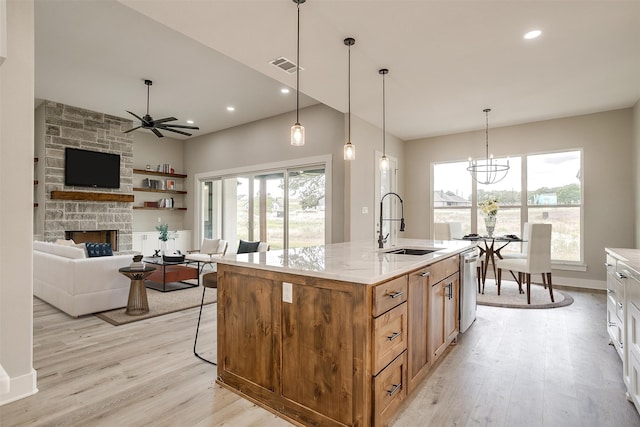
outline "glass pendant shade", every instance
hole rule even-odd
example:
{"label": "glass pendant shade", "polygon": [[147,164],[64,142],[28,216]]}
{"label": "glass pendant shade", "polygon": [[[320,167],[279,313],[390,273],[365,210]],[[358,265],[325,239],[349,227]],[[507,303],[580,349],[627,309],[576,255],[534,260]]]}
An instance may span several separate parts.
{"label": "glass pendant shade", "polygon": [[379,164],[381,172],[382,171],[387,171],[389,168],[389,161],[385,154],[380,159],[380,164]]}
{"label": "glass pendant shade", "polygon": [[348,143],[344,145],[344,160],[354,160],[355,158],[355,146],[350,142],[346,142]]}
{"label": "glass pendant shade", "polygon": [[303,146],[305,143],[305,128],[297,121],[291,128],[291,146]]}

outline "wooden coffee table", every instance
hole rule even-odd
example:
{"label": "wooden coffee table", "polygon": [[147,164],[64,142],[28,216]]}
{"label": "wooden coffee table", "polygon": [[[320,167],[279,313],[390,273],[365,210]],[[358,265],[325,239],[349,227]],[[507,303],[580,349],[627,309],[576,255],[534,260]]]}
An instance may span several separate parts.
{"label": "wooden coffee table", "polygon": [[[156,265],[159,269],[148,276],[145,283],[146,287],[162,292],[166,292],[190,288],[199,286],[199,279],[198,268],[186,267],[186,261],[180,262],[171,262],[163,261],[163,257],[149,257],[142,260],[146,263]],[[186,282],[184,281],[194,279],[198,280],[196,284]]]}
{"label": "wooden coffee table", "polygon": [[132,269],[128,267],[119,268],[119,272],[128,277],[131,281],[126,312],[127,315],[142,315],[149,312],[146,290],[144,283],[144,279],[153,273],[157,269],[154,267],[146,265],[144,269]]}

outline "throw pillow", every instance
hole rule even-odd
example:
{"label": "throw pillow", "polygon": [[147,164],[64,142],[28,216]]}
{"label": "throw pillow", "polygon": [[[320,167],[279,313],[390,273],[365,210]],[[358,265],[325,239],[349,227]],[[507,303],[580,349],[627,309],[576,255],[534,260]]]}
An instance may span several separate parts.
{"label": "throw pillow", "polygon": [[112,249],[110,243],[86,243],[87,253],[89,257],[93,257],[112,256],[113,254]]}
{"label": "throw pillow", "polygon": [[239,254],[244,253],[248,253],[257,252],[260,242],[258,241],[254,242],[250,242],[241,240],[240,241],[237,253]]}
{"label": "throw pillow", "polygon": [[74,246],[76,245],[74,241],[71,239],[67,240],[63,239],[57,239],[55,243],[60,245],[67,246]]}
{"label": "throw pillow", "polygon": [[87,248],[85,243],[79,243],[74,245],[75,247],[83,250],[86,259],[88,257],[88,253]]}
{"label": "throw pillow", "polygon": [[217,253],[220,239],[210,239],[204,238],[200,249],[200,253],[206,254],[210,254]]}

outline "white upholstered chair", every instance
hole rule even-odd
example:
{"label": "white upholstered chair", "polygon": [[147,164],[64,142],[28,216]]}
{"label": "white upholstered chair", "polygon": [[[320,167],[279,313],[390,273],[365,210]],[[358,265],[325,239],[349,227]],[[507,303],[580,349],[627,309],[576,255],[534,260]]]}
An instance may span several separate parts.
{"label": "white upholstered chair", "polygon": [[500,295],[502,270],[507,270],[518,273],[518,280],[521,293],[522,291],[522,284],[526,282],[527,303],[531,304],[530,294],[531,278],[531,274],[541,274],[544,286],[548,286],[551,299],[554,303],[552,284],[551,259],[551,234],[552,228],[550,224],[528,224],[528,242],[526,256],[523,258],[507,258],[496,261],[497,275],[498,295]]}
{"label": "white upholstered chair", "polygon": [[225,255],[228,247],[228,243],[226,240],[218,239],[210,239],[204,238],[199,250],[195,251],[191,251],[185,256],[185,260],[191,262],[197,262],[202,265],[200,271],[201,273],[206,265],[213,266],[219,257]]}

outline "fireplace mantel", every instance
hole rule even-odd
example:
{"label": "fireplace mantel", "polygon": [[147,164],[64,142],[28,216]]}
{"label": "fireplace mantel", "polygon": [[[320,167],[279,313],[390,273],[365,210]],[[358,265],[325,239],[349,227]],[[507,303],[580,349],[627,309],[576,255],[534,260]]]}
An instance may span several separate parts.
{"label": "fireplace mantel", "polygon": [[51,191],[51,200],[79,200],[92,201],[115,202],[134,202],[134,195],[132,194],[105,193],[93,192],[60,191]]}

